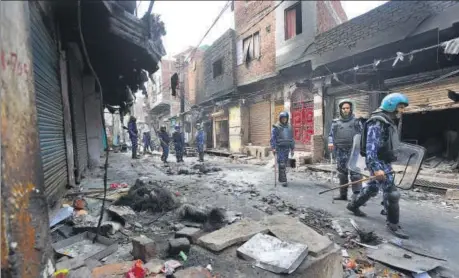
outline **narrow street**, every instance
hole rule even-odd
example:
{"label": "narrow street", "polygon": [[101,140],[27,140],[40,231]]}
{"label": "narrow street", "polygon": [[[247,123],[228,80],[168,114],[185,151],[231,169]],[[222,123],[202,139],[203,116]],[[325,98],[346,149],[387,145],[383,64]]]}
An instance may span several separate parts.
{"label": "narrow street", "polygon": [[[257,220],[261,219],[268,214],[254,207],[262,208],[266,205],[261,199],[274,193],[291,206],[324,210],[330,213],[334,219],[354,218],[363,227],[374,231],[385,240],[393,238],[385,229],[385,217],[379,214],[381,195],[374,198],[362,209],[369,214],[367,218],[356,218],[345,210],[345,203],[336,201],[333,205],[331,198],[332,192],[318,196],[318,192],[327,188],[329,174],[303,170],[289,173],[289,186],[285,188],[280,186],[274,187],[273,170],[268,167],[249,164],[241,164],[228,158],[209,156],[204,164],[207,167],[221,167],[222,171],[199,175],[188,175],[176,174],[181,169],[189,169],[196,164],[196,157],[185,158],[184,165],[178,165],[174,162],[170,162],[168,167],[164,167],[158,156],[147,156],[137,160],[131,160],[127,154],[111,152],[108,173],[108,183],[117,182],[124,182],[132,185],[138,177],[143,180],[167,184],[169,190],[178,192],[181,202],[201,206],[222,207],[229,211],[240,212],[245,217]],[[459,226],[459,203],[446,203],[441,196],[430,193],[409,191],[402,193],[401,210],[401,224],[411,235],[409,242],[448,260],[446,266],[454,273],[459,273],[459,243],[456,239]],[[274,274],[258,269],[254,269],[248,264],[236,259],[235,250],[231,248],[218,256],[194,245],[188,257],[190,265],[196,263],[204,266],[211,263],[215,273],[219,273],[224,277],[278,277]],[[84,180],[82,186],[89,188],[102,187],[101,170],[99,169]],[[119,256],[129,260],[130,242],[126,242],[124,249],[120,247],[119,252],[124,254],[112,255],[114,261],[120,260]],[[165,219],[166,224],[159,221],[152,224],[167,227],[173,225]],[[235,267],[240,272],[236,275],[230,276]],[[152,227],[143,226],[144,230],[156,230]],[[301,277],[301,272],[296,276],[292,277]],[[174,235],[172,230],[168,236]],[[274,207],[274,213],[278,213]],[[287,209],[280,212],[290,211]]]}

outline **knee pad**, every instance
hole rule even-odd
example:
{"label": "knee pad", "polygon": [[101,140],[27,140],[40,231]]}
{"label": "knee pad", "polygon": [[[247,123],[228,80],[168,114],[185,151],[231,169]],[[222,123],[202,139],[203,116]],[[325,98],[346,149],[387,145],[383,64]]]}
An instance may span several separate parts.
{"label": "knee pad", "polygon": [[388,202],[393,203],[394,203],[398,202],[401,196],[400,192],[396,190],[397,191],[393,191],[387,194],[387,198]]}
{"label": "knee pad", "polygon": [[279,169],[285,169],[286,168],[286,164],[284,163],[279,163]]}
{"label": "knee pad", "polygon": [[367,191],[370,196],[373,197],[377,196],[378,192],[379,192],[379,188],[375,185],[369,185],[363,190]]}
{"label": "knee pad", "polygon": [[359,174],[351,172],[350,178],[351,176],[351,181],[356,181],[362,179],[362,176]]}

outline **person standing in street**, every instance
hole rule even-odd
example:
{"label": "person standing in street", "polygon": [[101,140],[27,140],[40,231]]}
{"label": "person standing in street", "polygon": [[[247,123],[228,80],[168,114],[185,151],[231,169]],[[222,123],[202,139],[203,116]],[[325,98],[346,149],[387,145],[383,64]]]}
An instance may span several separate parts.
{"label": "person standing in street", "polygon": [[203,129],[201,123],[197,124],[197,128],[196,139],[197,149],[199,156],[198,162],[204,162],[204,151],[205,137]]}
{"label": "person standing in street", "polygon": [[384,198],[384,207],[387,212],[386,221],[388,230],[396,236],[405,239],[409,237],[402,229],[399,224],[400,212],[399,201],[400,197],[400,193],[394,183],[395,175],[392,168],[391,163],[397,160],[394,151],[398,148],[399,140],[398,128],[395,122],[400,118],[405,109],[409,104],[409,100],[404,94],[398,93],[391,93],[382,100],[380,107],[376,111],[372,113],[369,119],[365,124],[363,129],[361,141],[361,153],[365,158],[367,167],[370,171],[371,175],[376,177],[376,179],[368,182],[368,186],[361,191],[357,198],[348,203],[347,209],[352,212],[357,216],[363,216],[367,215],[358,209],[371,198],[377,195],[380,188],[383,190]]}
{"label": "person standing in street", "polygon": [[151,147],[151,136],[150,131],[147,131],[143,133],[143,139],[144,149],[144,153],[153,151],[152,150]]}
{"label": "person standing in street", "polygon": [[138,131],[136,122],[136,118],[134,116],[130,116],[130,118],[128,124],[128,131],[130,139],[132,146],[132,159],[138,159],[139,157],[137,156],[138,142]]}
{"label": "person standing in street", "polygon": [[[339,104],[340,117],[333,120],[330,130],[328,140],[328,148],[330,152],[334,152],[336,159],[338,175],[340,185],[348,184],[349,180],[348,178],[349,174],[352,182],[357,181],[362,178],[360,174],[348,170],[347,165],[352,149],[354,136],[361,133],[362,129],[362,122],[354,116],[354,105],[352,101],[348,99],[343,99]],[[340,190],[340,195],[333,200],[339,200],[348,201],[348,187],[342,187]],[[362,185],[360,182],[356,184],[352,185],[353,197],[354,198],[360,193]]]}
{"label": "person standing in street", "polygon": [[162,150],[162,154],[161,159],[164,163],[168,163],[167,160],[168,159],[169,151],[170,137],[166,130],[166,125],[165,127],[164,125],[160,127],[160,133],[159,131],[158,137],[159,137]]}
{"label": "person standing in street", "polygon": [[293,157],[295,145],[292,128],[290,124],[288,123],[289,119],[289,114],[286,112],[281,112],[279,115],[279,122],[275,125],[273,125],[270,142],[272,150],[276,157],[279,172],[278,176],[278,180],[283,186],[287,186],[287,178],[286,169],[288,162],[290,152]]}
{"label": "person standing in street", "polygon": [[183,132],[180,131],[180,126],[176,124],[174,128],[175,130],[172,136],[174,144],[174,146],[176,154],[177,163],[181,162],[185,162],[183,160],[183,154],[185,142],[184,141],[184,136]]}

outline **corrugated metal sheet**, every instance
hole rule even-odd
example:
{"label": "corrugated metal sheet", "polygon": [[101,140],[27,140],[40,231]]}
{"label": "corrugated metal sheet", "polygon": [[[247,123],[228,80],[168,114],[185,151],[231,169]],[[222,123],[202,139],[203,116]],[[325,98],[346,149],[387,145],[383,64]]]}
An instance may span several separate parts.
{"label": "corrugated metal sheet", "polygon": [[250,142],[254,145],[265,146],[269,146],[271,125],[271,119],[270,121],[271,113],[271,103],[268,101],[261,101],[263,102],[256,103],[250,106]]}
{"label": "corrugated metal sheet", "polygon": [[339,95],[335,97],[334,106],[334,118],[340,117],[339,116],[339,109],[338,105],[340,101],[347,98],[353,100],[356,107],[354,109],[354,114],[358,117],[362,117],[366,118],[370,115],[370,110],[369,95],[365,93],[361,93],[355,94],[349,93],[351,94],[347,94]]}
{"label": "corrugated metal sheet", "polygon": [[230,108],[229,109],[229,143],[230,151],[233,152],[239,152],[241,147],[241,142],[242,138],[241,133],[241,125],[242,127],[241,118],[241,111],[240,106],[235,106]]}
{"label": "corrugated metal sheet", "polygon": [[[454,91],[459,92],[459,77],[453,77],[441,81],[411,89],[408,87],[412,87],[414,85],[405,86],[397,88],[393,88],[392,91],[399,91],[407,95],[409,99],[410,103],[406,109],[406,113],[412,113],[426,111],[439,110],[459,107],[459,103],[455,103],[447,97],[447,89]],[[407,90],[403,88],[408,88]]]}
{"label": "corrugated metal sheet", "polygon": [[74,144],[75,164],[77,169],[76,178],[76,182],[79,183],[81,179],[82,174],[88,166],[88,153],[87,140],[85,116],[84,104],[83,81],[83,75],[78,65],[76,56],[73,51],[69,51],[69,66],[71,90],[71,100],[72,116],[73,130]]}
{"label": "corrugated metal sheet", "polygon": [[45,184],[45,190],[48,200],[65,188],[68,181],[66,150],[65,140],[63,107],[59,76],[59,55],[56,42],[45,25],[38,9],[37,5],[30,5],[31,35],[31,41],[33,58],[34,81],[36,96],[37,118],[39,132],[40,150],[43,167]]}

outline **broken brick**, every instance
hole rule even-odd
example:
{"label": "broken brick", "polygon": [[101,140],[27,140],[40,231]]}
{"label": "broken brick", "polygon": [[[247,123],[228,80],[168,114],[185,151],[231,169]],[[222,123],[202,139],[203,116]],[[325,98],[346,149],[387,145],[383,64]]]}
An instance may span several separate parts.
{"label": "broken brick", "polygon": [[173,239],[170,239],[169,242],[169,252],[171,255],[175,255],[179,253],[182,251],[187,253],[190,249],[190,241],[186,238],[177,238]]}
{"label": "broken brick", "polygon": [[128,261],[126,262],[119,263],[113,264],[109,264],[94,268],[92,272],[92,278],[99,278],[110,277],[118,275],[125,275],[132,267],[132,265],[136,262],[134,261]]}
{"label": "broken brick", "polygon": [[446,199],[451,200],[459,200],[459,189],[447,189],[446,193],[445,195]]}
{"label": "broken brick", "polygon": [[203,267],[192,267],[181,270],[178,271],[173,275],[177,278],[212,278],[210,271]]}
{"label": "broken brick", "polygon": [[142,235],[141,236],[133,238],[132,241],[133,251],[132,249],[132,254],[135,259],[140,259],[145,262],[149,261],[149,260],[157,257],[156,243],[151,239]]}
{"label": "broken brick", "polygon": [[175,237],[177,238],[181,238],[185,237],[192,243],[193,243],[197,242],[198,238],[202,236],[204,232],[201,229],[192,227],[186,227],[176,232]]}

